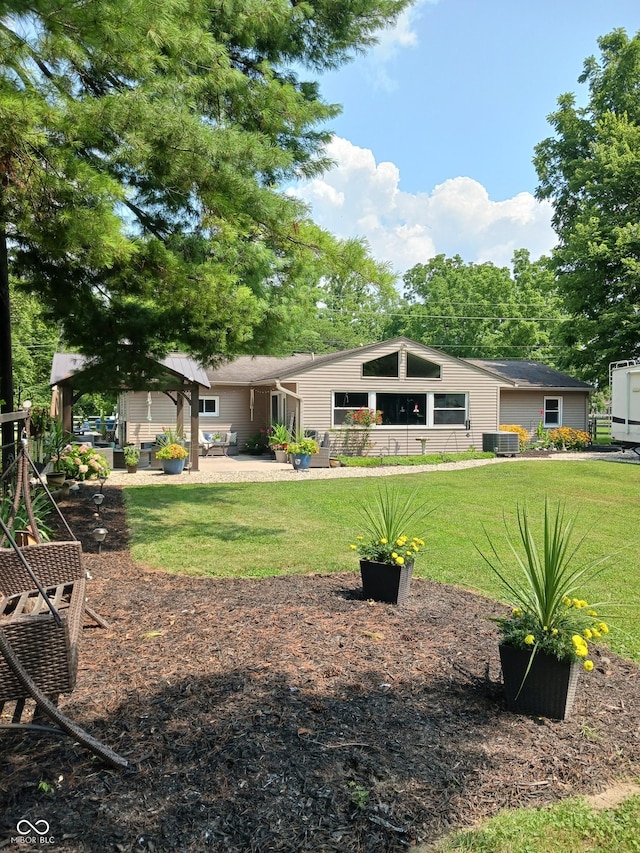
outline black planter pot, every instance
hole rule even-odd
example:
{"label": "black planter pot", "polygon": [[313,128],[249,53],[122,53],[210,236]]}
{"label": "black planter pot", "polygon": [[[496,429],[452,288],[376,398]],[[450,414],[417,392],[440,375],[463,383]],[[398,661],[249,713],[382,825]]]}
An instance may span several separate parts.
{"label": "black planter pot", "polygon": [[360,560],[360,565],[363,593],[364,598],[387,603],[400,604],[408,597],[413,567],[413,561],[408,561],[401,566],[365,560]]}
{"label": "black planter pot", "polygon": [[500,643],[499,650],[508,709],[517,713],[538,715],[554,719],[564,720],[571,712],[575,697],[581,663],[560,661],[554,656],[539,652],[535,655],[530,669],[527,673],[531,652]]}

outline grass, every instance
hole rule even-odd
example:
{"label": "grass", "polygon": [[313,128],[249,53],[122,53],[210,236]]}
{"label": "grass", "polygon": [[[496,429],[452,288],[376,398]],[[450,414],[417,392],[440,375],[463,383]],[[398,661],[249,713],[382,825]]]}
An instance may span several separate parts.
{"label": "grass", "polygon": [[[439,508],[429,517],[425,531],[407,531],[427,542],[416,563],[416,575],[464,587],[498,599],[501,586],[473,546],[486,544],[485,528],[495,537],[504,530],[503,511],[513,525],[517,503],[527,502],[532,518],[541,519],[545,495],[552,500],[566,500],[570,513],[577,512],[576,534],[589,533],[580,553],[580,562],[588,562],[608,553],[620,552],[607,564],[604,572],[581,595],[591,601],[609,601],[624,605],[614,620],[603,607],[612,626],[611,645],[622,656],[640,661],[640,624],[636,618],[640,589],[635,547],[640,529],[640,502],[637,466],[599,462],[523,461],[513,464],[391,477],[389,481],[410,493],[416,490],[416,500]],[[361,529],[356,507],[376,486],[376,479],[303,480],[292,482],[254,483],[207,485],[169,485],[128,488],[126,494],[134,560],[175,573],[219,577],[244,577],[358,570],[357,558],[349,547]]]}
{"label": "grass", "polygon": [[629,853],[640,850],[640,797],[633,795],[615,808],[599,810],[592,808],[581,798],[568,799],[559,804],[541,809],[521,809],[505,812],[488,821],[479,828],[466,832],[457,832],[433,846],[429,847],[429,853],[453,853],[460,850],[469,853],[534,853],[539,850],[548,853],[607,853],[614,850],[618,853]]}
{"label": "grass", "polygon": [[385,466],[408,466],[431,465],[486,458],[494,458],[495,454],[491,452],[482,452],[470,450],[458,453],[453,453],[415,454],[407,456],[338,456],[342,464],[347,467],[355,467],[368,468]]}
{"label": "grass", "polygon": [[[503,513],[514,524],[517,503],[525,503],[541,523],[545,496],[553,500],[565,500],[570,513],[579,512],[575,533],[589,532],[579,556],[582,564],[605,554],[619,552],[583,597],[623,603],[618,619],[606,618],[611,625],[610,644],[620,655],[640,661],[640,620],[636,620],[640,588],[636,554],[640,515],[637,466],[598,462],[523,461],[510,465],[497,465],[454,471],[395,476],[386,481],[409,493],[416,491],[416,500],[438,505],[424,531],[409,531],[425,539],[427,546],[419,555],[415,574],[438,581],[463,586],[497,599],[500,595],[499,583],[472,544],[486,544],[485,528],[494,535],[504,530]],[[348,547],[360,530],[356,506],[376,489],[376,479],[358,478],[250,484],[174,485],[129,488],[125,492],[135,560],[177,573],[229,577],[357,570],[357,558]],[[545,809],[506,811],[472,831],[455,833],[429,849],[433,853],[596,853],[640,851],[640,797],[631,797],[615,808],[596,812],[581,799],[571,799]]]}

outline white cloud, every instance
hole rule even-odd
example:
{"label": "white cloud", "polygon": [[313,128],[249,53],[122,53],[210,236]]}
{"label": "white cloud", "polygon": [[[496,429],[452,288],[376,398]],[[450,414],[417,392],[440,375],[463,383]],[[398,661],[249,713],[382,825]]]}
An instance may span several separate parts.
{"label": "white cloud", "polygon": [[327,152],[336,165],[322,176],[296,186],[288,191],[310,204],[313,220],[340,238],[365,237],[378,261],[388,261],[400,274],[417,263],[425,263],[437,254],[459,255],[467,262],[492,262],[500,266],[509,265],[515,249],[527,248],[533,259],[550,252],[557,240],[551,226],[551,204],[538,202],[530,193],[524,192],[504,201],[492,201],[487,191],[480,183],[469,177],[451,178],[433,188],[431,192],[409,193],[399,190],[400,174],[396,165],[390,162],[377,163],[371,150],[357,147],[344,139],[334,137]]}
{"label": "white cloud", "polygon": [[416,47],[418,43],[416,28],[417,21],[420,17],[420,7],[427,3],[437,4],[438,0],[415,0],[414,4],[403,11],[393,27],[382,30],[377,36],[377,44],[370,48],[367,54],[364,66],[368,79],[372,81],[377,88],[387,91],[393,91],[398,84],[389,73],[387,65],[403,50]]}

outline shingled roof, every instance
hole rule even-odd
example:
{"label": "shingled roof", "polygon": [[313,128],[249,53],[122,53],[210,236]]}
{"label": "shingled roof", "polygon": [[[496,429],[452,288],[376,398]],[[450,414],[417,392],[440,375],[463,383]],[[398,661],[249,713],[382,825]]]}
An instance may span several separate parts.
{"label": "shingled roof", "polygon": [[513,383],[520,388],[551,388],[582,389],[587,390],[591,388],[589,384],[539,362],[524,360],[492,359],[465,359],[469,363],[495,374]]}

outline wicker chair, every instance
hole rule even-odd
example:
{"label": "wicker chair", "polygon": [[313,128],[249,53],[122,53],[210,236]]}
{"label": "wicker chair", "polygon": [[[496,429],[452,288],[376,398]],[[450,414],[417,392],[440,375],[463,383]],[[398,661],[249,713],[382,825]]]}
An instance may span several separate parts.
{"label": "wicker chair", "polygon": [[[44,598],[34,584],[17,552],[10,548],[0,549],[0,627],[15,653],[35,685],[55,702],[59,694],[71,692],[76,682],[79,643],[82,633],[86,580],[81,561],[81,547],[79,541],[45,543],[21,548],[22,554],[48,596],[60,618],[58,623]],[[24,687],[12,671],[6,660],[0,658],[0,702],[24,699]]]}
{"label": "wicker chair", "polygon": [[[81,544],[77,541],[44,543],[24,547],[0,548],[0,711],[7,702],[15,702],[11,726],[45,729],[36,719],[46,717],[109,764],[118,767],[128,767],[128,762],[108,747],[98,741],[66,717],[57,707],[58,695],[71,691],[75,685],[78,661],[78,650],[84,620],[86,576],[81,562]],[[27,699],[35,700],[36,709],[32,723],[22,722]]]}

